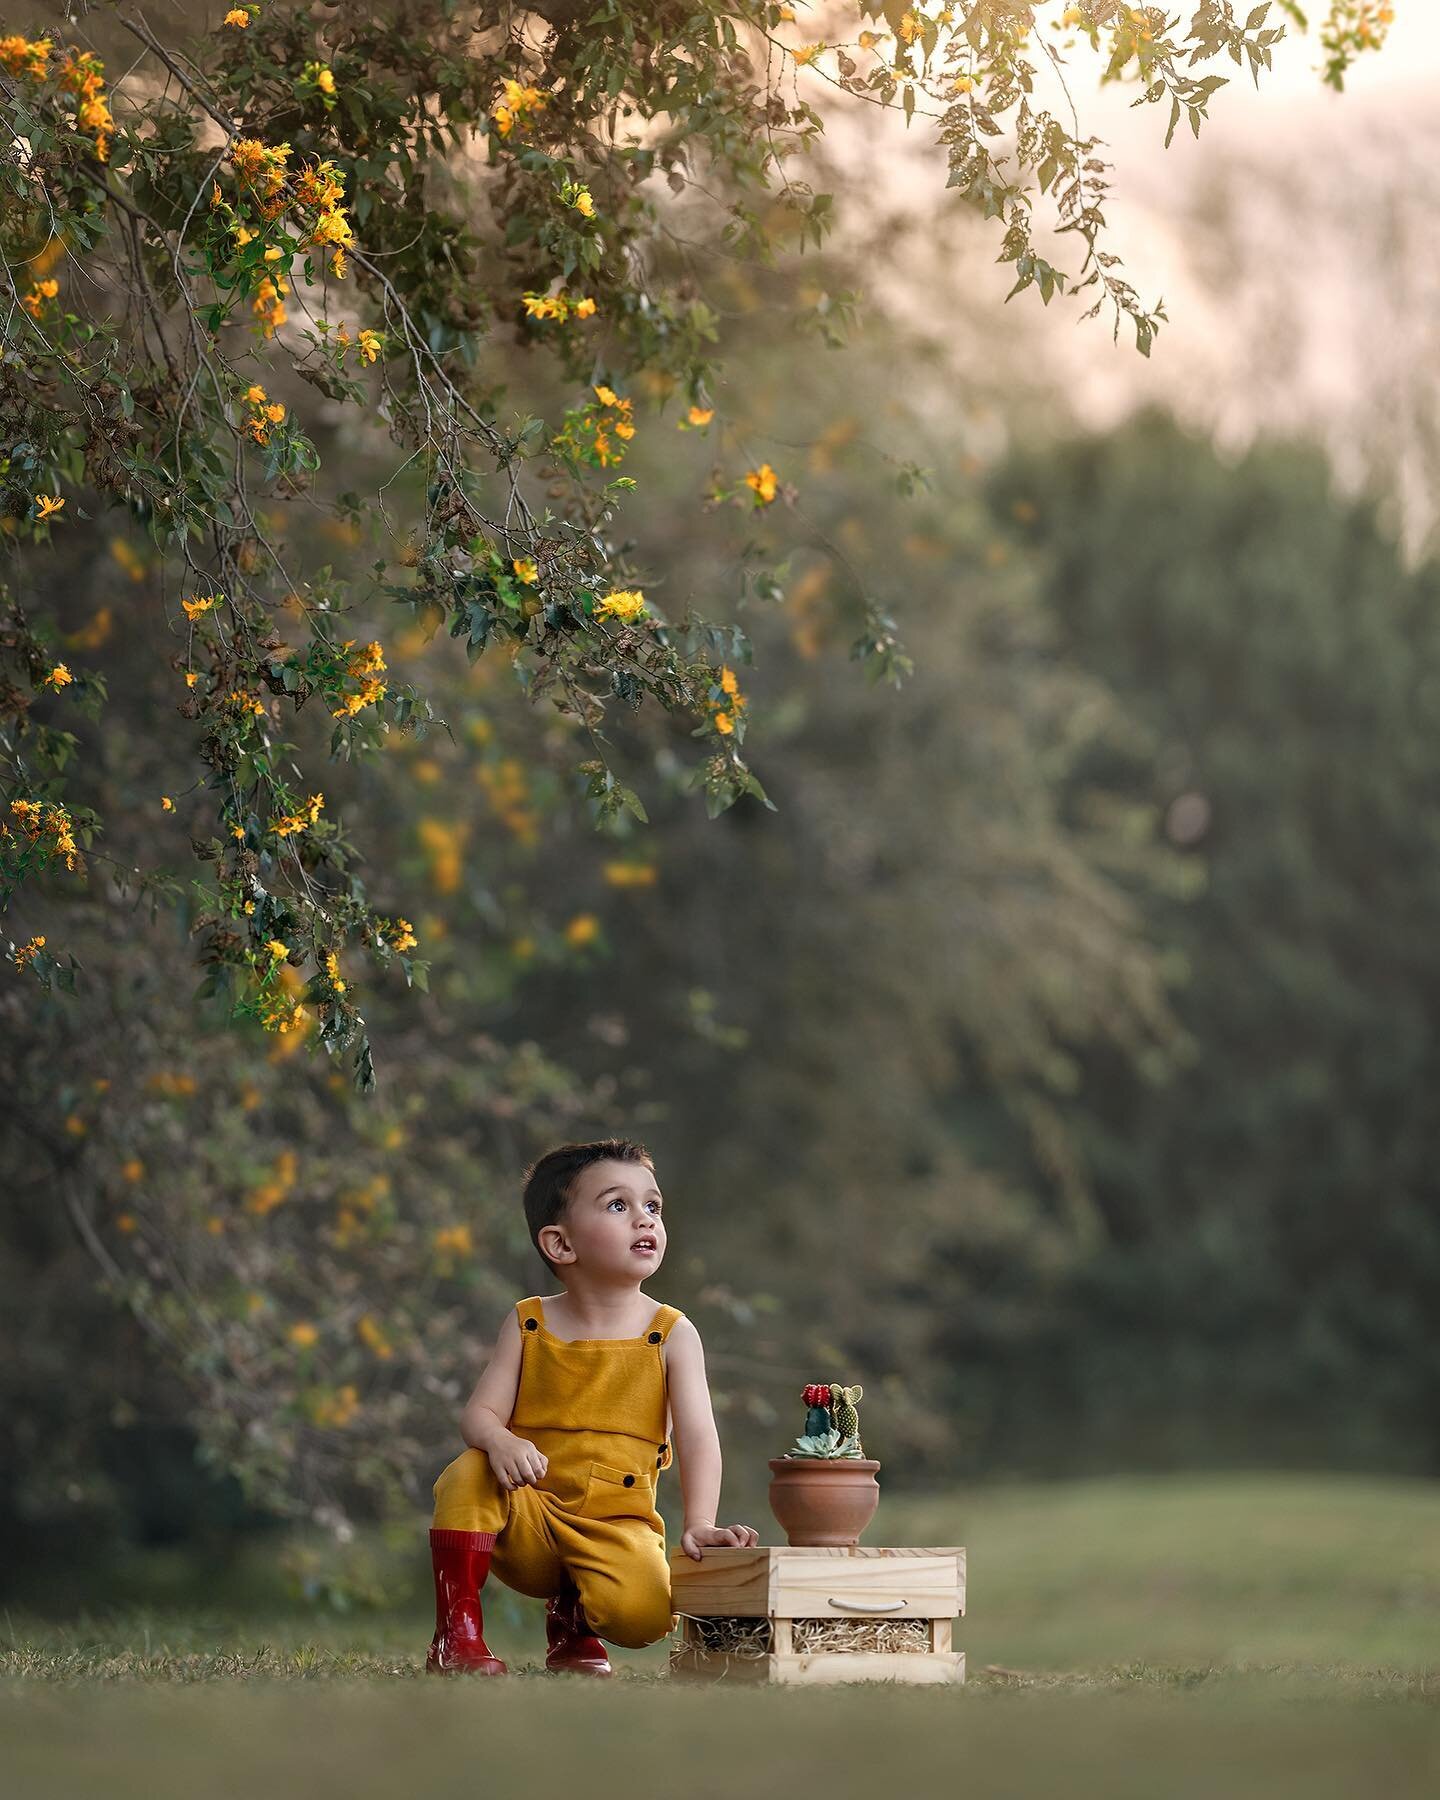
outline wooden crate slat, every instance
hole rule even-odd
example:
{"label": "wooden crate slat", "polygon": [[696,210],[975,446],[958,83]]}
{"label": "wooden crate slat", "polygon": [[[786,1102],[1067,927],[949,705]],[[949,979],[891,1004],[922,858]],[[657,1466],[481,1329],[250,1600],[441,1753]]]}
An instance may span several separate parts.
{"label": "wooden crate slat", "polygon": [[775,1617],[953,1617],[961,1605],[957,1559],[952,1554],[840,1560],[797,1555],[777,1563],[772,1584],[771,1611]]}
{"label": "wooden crate slat", "polygon": [[676,1612],[755,1617],[769,1615],[772,1572],[770,1548],[762,1546],[746,1548],[720,1546],[706,1548],[702,1561],[697,1562],[680,1549],[670,1552],[672,1599]]}
{"label": "wooden crate slat", "polygon": [[817,1685],[856,1681],[884,1681],[905,1684],[963,1684],[965,1677],[965,1658],[963,1652],[900,1655],[872,1652],[858,1652],[843,1654],[814,1652],[787,1656],[773,1655],[768,1659],[771,1682],[800,1685]]}
{"label": "wooden crate slat", "polygon": [[679,1678],[754,1684],[829,1685],[841,1683],[880,1681],[904,1685],[963,1684],[965,1680],[965,1656],[963,1652],[897,1655],[877,1652],[772,1654],[760,1657],[736,1656],[686,1648],[671,1655],[671,1674]]}

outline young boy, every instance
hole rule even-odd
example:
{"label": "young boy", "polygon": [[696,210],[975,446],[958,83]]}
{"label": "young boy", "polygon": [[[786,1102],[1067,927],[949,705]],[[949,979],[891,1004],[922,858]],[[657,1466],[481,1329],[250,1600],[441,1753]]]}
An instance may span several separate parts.
{"label": "young boy", "polygon": [[613,1670],[600,1638],[633,1648],[654,1643],[674,1627],[663,1522],[655,1509],[655,1481],[678,1451],[685,1518],[681,1547],[698,1561],[707,1545],[755,1545],[759,1534],[748,1525],[716,1526],[722,1458],[697,1330],[682,1313],[643,1294],[642,1284],[659,1268],[667,1245],[662,1202],[649,1152],[629,1139],[559,1146],[528,1170],[523,1203],[532,1241],[563,1294],[523,1299],[507,1317],[460,1419],[461,1435],[470,1447],[439,1474],[430,1539],[436,1591],[436,1626],[426,1669],[503,1675],[507,1667],[485,1646],[480,1590],[490,1570],[517,1591],[546,1599],[547,1668],[606,1676]]}

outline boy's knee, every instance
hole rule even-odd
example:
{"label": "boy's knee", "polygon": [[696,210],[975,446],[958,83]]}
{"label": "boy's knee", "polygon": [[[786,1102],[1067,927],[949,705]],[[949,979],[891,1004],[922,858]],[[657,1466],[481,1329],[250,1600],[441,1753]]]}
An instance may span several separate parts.
{"label": "boy's knee", "polygon": [[582,1597],[586,1617],[595,1635],[624,1648],[643,1648],[660,1640],[670,1633],[676,1623],[668,1589],[649,1584],[609,1584],[598,1594]]}
{"label": "boy's knee", "polygon": [[509,1498],[499,1486],[485,1453],[469,1447],[444,1468],[433,1486],[434,1506],[431,1526],[476,1531],[501,1529],[508,1519],[510,1511]]}
{"label": "boy's knee", "polygon": [[432,1491],[434,1499],[438,1502],[458,1491],[469,1495],[488,1487],[491,1474],[489,1463],[483,1452],[471,1447],[464,1451],[444,1468],[434,1484]]}

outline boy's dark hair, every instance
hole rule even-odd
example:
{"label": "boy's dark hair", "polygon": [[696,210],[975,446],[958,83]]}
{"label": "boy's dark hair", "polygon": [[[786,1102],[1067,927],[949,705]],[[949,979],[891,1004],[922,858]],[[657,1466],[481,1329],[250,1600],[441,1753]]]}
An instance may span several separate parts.
{"label": "boy's dark hair", "polygon": [[543,1226],[561,1223],[574,1178],[580,1170],[602,1159],[641,1163],[654,1171],[654,1162],[647,1148],[637,1141],[624,1138],[610,1138],[587,1143],[564,1144],[544,1154],[526,1170],[523,1203],[527,1223],[533,1243],[549,1274],[554,1275],[556,1267],[540,1248],[538,1235]]}

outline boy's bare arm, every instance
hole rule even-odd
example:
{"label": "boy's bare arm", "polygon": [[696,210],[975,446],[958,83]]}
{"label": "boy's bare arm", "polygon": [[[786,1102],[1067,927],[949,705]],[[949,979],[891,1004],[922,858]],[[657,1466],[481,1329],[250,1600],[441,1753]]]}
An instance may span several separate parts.
{"label": "boy's bare arm", "polygon": [[481,1450],[487,1457],[500,1484],[507,1490],[537,1481],[548,1469],[548,1460],[533,1443],[511,1432],[508,1426],[518,1389],[521,1361],[521,1344],[518,1320],[512,1308],[502,1325],[493,1351],[462,1412],[460,1426],[462,1438],[471,1447]]}
{"label": "boy's bare arm", "polygon": [[684,1511],[683,1550],[696,1561],[702,1559],[704,1545],[748,1546],[758,1543],[758,1531],[748,1526],[717,1527],[715,1519],[721,1489],[722,1457],[704,1365],[703,1348],[698,1331],[690,1320],[677,1320],[666,1341],[666,1368],[674,1447],[679,1462]]}

